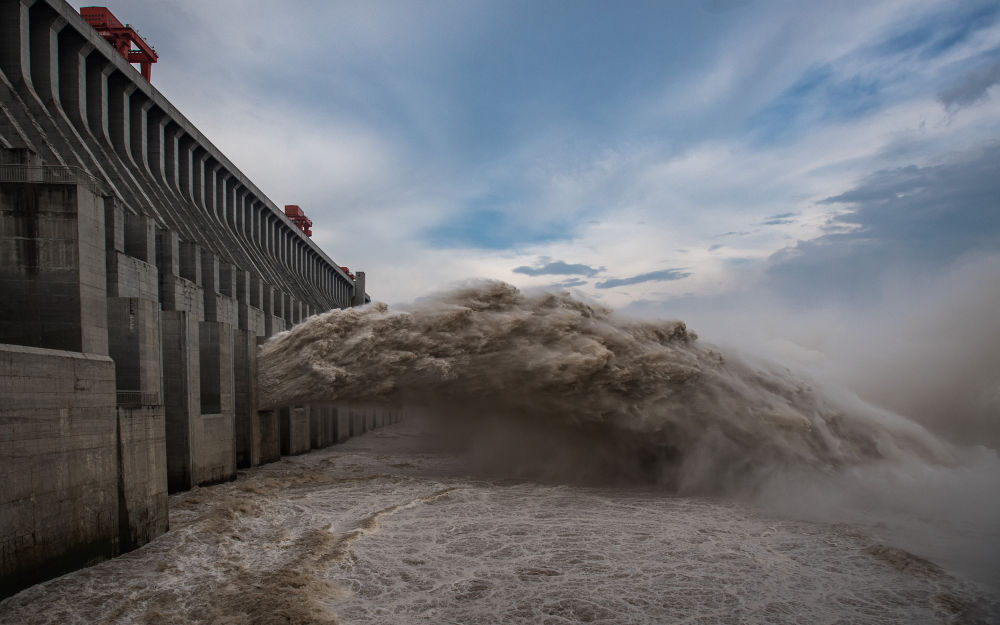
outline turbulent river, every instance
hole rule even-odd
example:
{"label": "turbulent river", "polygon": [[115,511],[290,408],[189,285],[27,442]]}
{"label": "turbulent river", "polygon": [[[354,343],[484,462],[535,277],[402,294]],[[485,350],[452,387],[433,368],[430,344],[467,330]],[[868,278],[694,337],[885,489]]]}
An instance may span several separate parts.
{"label": "turbulent river", "polygon": [[396,312],[375,306],[317,316],[265,345],[260,360],[262,403],[279,405],[302,401],[375,402],[411,407],[405,420],[332,447],[240,473],[234,482],[171,496],[169,532],[134,552],[23,591],[0,603],[1,623],[789,623],[1000,623],[1000,462],[992,449],[958,449],[906,419],[804,380],[779,367],[749,364],[705,346],[680,322],[631,322],[565,295],[525,296],[507,285],[486,282]]}
{"label": "turbulent river", "polygon": [[171,497],[171,531],[139,550],[24,591],[0,604],[3,623],[682,623],[990,623],[1000,618],[996,589],[899,547],[899,528],[877,523],[794,520],[745,503],[710,498],[673,496],[654,486],[591,486],[496,478],[470,471],[467,454],[428,445],[436,426],[413,417],[336,446],[242,473],[237,481]]}

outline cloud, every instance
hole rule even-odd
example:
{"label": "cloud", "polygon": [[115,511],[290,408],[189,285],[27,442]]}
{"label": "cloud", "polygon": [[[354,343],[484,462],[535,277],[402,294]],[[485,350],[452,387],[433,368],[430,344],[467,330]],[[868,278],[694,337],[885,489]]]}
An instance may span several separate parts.
{"label": "cloud", "polygon": [[579,275],[591,277],[606,269],[603,267],[596,268],[583,264],[569,264],[563,261],[558,260],[549,262],[544,261],[548,259],[541,259],[544,264],[536,265],[535,267],[523,266],[516,267],[511,271],[530,276],[553,275]]}
{"label": "cloud", "polygon": [[626,278],[615,278],[596,283],[595,287],[601,289],[606,289],[655,281],[674,281],[683,279],[693,274],[682,269],[666,269],[662,270],[646,273]]}
{"label": "cloud", "polygon": [[807,70],[790,86],[782,92],[749,120],[750,126],[764,142],[780,141],[792,135],[794,131],[820,123],[849,120],[867,115],[883,105],[881,94],[883,86],[881,77],[871,74],[844,74],[845,69],[828,64],[824,64]]}
{"label": "cloud", "polygon": [[1000,179],[997,175],[997,164],[1000,160],[999,142],[964,152],[943,163],[926,166],[913,165],[877,172],[849,191],[824,199],[821,204],[849,208],[847,212],[832,218],[832,224],[844,226],[844,231],[824,235],[778,252],[770,258],[767,279],[770,287],[799,302],[871,295],[879,291],[881,278],[890,267],[905,267],[908,272],[934,272],[972,253],[1000,249]]}
{"label": "cloud", "polygon": [[800,214],[797,212],[784,212],[766,217],[761,223],[761,225],[773,226],[776,225],[784,225],[796,223],[795,217]]}
{"label": "cloud", "polygon": [[1000,9],[994,2],[969,2],[960,4],[947,3],[943,11],[931,11],[913,21],[905,22],[888,34],[886,38],[873,49],[876,54],[884,56],[895,56],[907,54],[916,54],[922,61],[942,55],[968,40],[977,32],[992,26],[1000,13]]}
{"label": "cloud", "polygon": [[557,288],[570,288],[582,286],[586,285],[589,283],[585,280],[577,278],[566,280],[553,284],[552,287]]}
{"label": "cloud", "polygon": [[939,94],[939,100],[948,111],[955,110],[970,105],[987,98],[989,89],[1000,82],[1000,59],[987,66],[976,69],[967,73],[959,82]]}

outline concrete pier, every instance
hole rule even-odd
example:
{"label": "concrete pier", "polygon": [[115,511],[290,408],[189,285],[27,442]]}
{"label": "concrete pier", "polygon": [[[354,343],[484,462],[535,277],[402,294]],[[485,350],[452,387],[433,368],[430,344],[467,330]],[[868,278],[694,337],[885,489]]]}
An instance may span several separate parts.
{"label": "concrete pier", "polygon": [[363,271],[353,280],[63,0],[0,0],[0,474],[8,486],[0,495],[0,597],[53,575],[134,549],[168,530],[167,493],[236,478],[237,470],[335,444],[388,421],[376,409],[325,405],[286,406],[262,411],[257,401],[257,348],[264,341],[315,313],[369,302]]}

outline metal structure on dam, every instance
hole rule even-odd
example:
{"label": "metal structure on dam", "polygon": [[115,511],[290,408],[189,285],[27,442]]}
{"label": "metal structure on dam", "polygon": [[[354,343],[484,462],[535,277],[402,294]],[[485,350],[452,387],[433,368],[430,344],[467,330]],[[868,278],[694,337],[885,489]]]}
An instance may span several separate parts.
{"label": "metal structure on dam", "polygon": [[[260,342],[315,313],[367,302],[364,274],[350,275],[315,244],[127,61],[128,46],[115,48],[63,0],[0,0],[0,476],[0,597],[57,574],[140,546],[168,529],[167,493],[234,478],[237,470],[331,444],[382,423],[393,415],[371,408],[312,405],[260,410],[256,402],[256,349]],[[301,224],[302,212],[290,213]]]}

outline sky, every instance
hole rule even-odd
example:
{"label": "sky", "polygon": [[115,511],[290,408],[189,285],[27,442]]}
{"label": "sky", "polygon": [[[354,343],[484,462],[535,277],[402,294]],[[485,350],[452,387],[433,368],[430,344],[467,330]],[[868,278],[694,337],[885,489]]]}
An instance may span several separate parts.
{"label": "sky", "polygon": [[160,55],[152,82],[278,205],[299,203],[314,222],[314,239],[336,262],[367,273],[369,292],[393,305],[471,278],[496,278],[523,287],[569,288],[614,308],[647,307],[680,297],[713,296],[759,284],[818,292],[896,263],[947,264],[970,252],[1000,248],[996,177],[1000,139],[1000,3],[937,1],[808,3],[701,0],[670,2],[505,1],[347,2],[293,1],[252,10],[245,1],[109,1],[116,16],[138,28]]}
{"label": "sky", "polygon": [[[919,410],[928,378],[945,380],[938,368],[911,363],[937,361],[965,383],[949,389],[992,416],[1000,439],[1000,246],[1000,1],[942,0],[803,2],[735,0],[654,1],[456,0],[249,3],[230,0],[108,0],[113,13],[143,34],[160,55],[151,82],[278,205],[299,204],[313,221],[313,238],[337,263],[366,272],[368,290],[376,300],[398,305],[473,278],[501,279],[524,289],[565,289],[630,315],[680,317],[715,335],[760,333],[806,362],[814,354],[850,353],[842,360],[900,372],[896,384]],[[864,377],[865,368],[842,367],[842,377]],[[976,362],[975,385],[963,373]]]}

